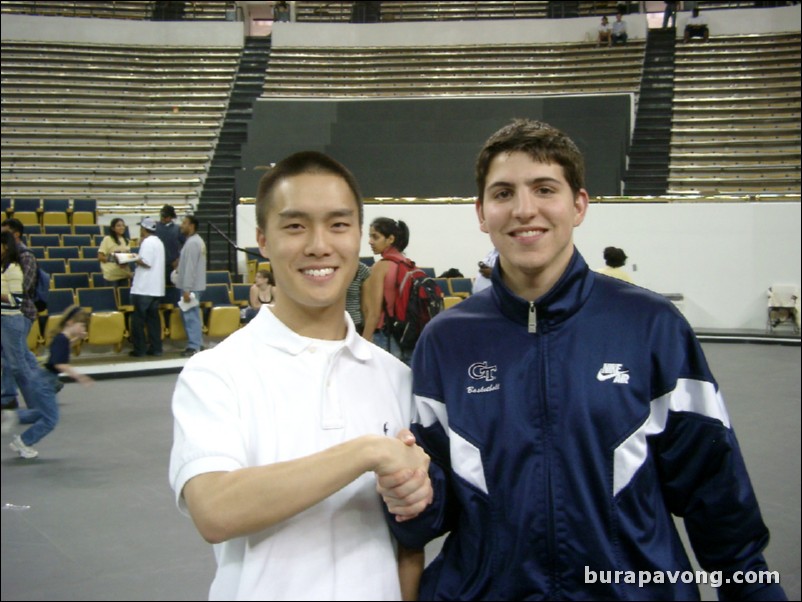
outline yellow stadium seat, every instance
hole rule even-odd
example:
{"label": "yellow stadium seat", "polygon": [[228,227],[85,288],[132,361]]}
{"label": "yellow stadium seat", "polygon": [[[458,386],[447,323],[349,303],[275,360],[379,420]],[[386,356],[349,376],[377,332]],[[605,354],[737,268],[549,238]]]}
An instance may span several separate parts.
{"label": "yellow stadium seat", "polygon": [[35,319],[33,322],[27,338],[27,343],[30,350],[35,354],[36,354],[43,341],[40,330],[39,321]]}
{"label": "yellow stadium seat", "polygon": [[210,308],[207,323],[207,336],[211,338],[224,338],[236,331],[240,326],[240,308],[236,306],[218,306]]}
{"label": "yellow stadium seat", "polygon": [[463,299],[462,297],[454,296],[444,296],[444,309],[448,309],[452,307],[462,301]]}
{"label": "yellow stadium seat", "polygon": [[117,311],[93,313],[90,316],[90,320],[88,330],[87,344],[100,346],[107,345],[113,345],[116,352],[120,352],[126,333],[124,313]]}

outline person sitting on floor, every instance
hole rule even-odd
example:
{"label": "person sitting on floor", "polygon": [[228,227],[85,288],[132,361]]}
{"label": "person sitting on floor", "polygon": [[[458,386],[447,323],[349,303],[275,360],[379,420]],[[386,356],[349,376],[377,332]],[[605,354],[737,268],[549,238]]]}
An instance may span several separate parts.
{"label": "person sitting on floor", "polygon": [[611,37],[613,45],[622,44],[626,44],[628,38],[626,22],[623,20],[623,16],[621,12],[616,13],[616,19],[612,26],[612,32]]}
{"label": "person sitting on floor", "polygon": [[612,29],[606,16],[603,16],[600,25],[598,29],[598,35],[597,46],[601,46],[605,42],[607,46],[611,46],[612,40]]}

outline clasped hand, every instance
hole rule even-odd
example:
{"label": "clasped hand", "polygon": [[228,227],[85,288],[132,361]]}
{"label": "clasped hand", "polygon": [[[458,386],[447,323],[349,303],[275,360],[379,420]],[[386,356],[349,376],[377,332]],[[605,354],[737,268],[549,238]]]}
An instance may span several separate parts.
{"label": "clasped hand", "polygon": [[408,429],[402,429],[393,441],[395,462],[377,470],[377,490],[387,506],[389,512],[395,515],[398,522],[409,520],[419,515],[433,501],[433,490],[428,471],[430,459],[423,449],[416,444],[414,435]]}

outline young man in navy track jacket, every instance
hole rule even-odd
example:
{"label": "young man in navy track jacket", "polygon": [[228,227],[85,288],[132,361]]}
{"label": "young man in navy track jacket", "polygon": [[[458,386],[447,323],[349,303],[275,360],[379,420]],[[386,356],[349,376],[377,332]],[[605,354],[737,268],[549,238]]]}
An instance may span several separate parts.
{"label": "young man in navy track jacket", "polygon": [[[435,502],[413,520],[388,522],[402,544],[414,549],[449,531],[441,552],[424,573],[419,598],[429,600],[616,599],[699,599],[698,586],[670,576],[687,575],[692,567],[674,525],[673,514],[683,518],[697,558],[706,571],[722,571],[721,599],[785,599],[779,584],[737,584],[738,572],[767,570],[762,552],[769,539],[723,400],[690,325],[668,301],[646,290],[590,271],[573,244],[573,229],[583,223],[588,205],[582,154],[567,136],[546,124],[518,119],[492,135],[477,158],[477,219],[499,252],[490,287],[437,317],[424,331],[413,356],[414,391],[419,417],[411,430],[430,457]],[[386,477],[378,483],[390,510],[403,504],[404,484]]]}

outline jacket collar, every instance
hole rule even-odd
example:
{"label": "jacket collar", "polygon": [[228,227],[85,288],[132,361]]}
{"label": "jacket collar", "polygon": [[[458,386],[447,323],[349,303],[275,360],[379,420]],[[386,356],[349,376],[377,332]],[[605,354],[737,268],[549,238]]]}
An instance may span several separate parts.
{"label": "jacket collar", "polygon": [[[566,320],[578,311],[588,298],[594,283],[594,275],[579,252],[574,247],[574,252],[567,268],[555,285],[546,293],[534,301],[537,314],[538,329],[552,327]],[[497,260],[491,277],[494,301],[505,316],[516,323],[527,326],[530,312],[530,303],[512,292],[502,280],[501,269],[501,262]]]}

